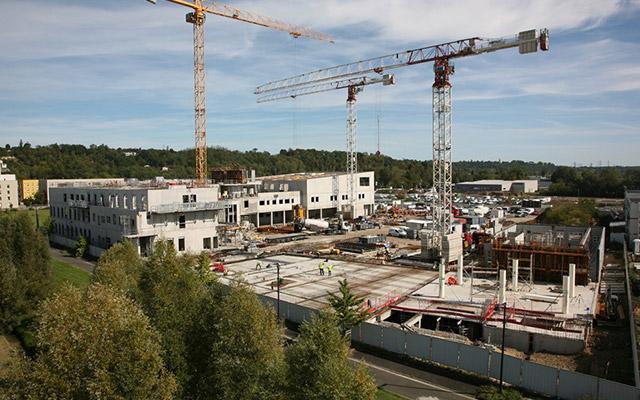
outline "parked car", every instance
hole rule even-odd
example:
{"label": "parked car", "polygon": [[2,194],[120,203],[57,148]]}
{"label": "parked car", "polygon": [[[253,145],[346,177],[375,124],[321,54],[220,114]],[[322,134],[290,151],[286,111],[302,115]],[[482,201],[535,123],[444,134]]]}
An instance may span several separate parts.
{"label": "parked car", "polygon": [[405,227],[390,227],[389,230],[388,235],[396,237],[405,238],[407,237],[407,232]]}

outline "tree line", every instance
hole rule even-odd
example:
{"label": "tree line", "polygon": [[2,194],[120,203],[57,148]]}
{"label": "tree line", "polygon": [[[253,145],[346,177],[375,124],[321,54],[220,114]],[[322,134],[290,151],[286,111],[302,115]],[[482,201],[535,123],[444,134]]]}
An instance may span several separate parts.
{"label": "tree line", "polygon": [[[148,179],[158,176],[169,178],[187,178],[193,176],[194,149],[177,150],[169,149],[111,148],[105,145],[93,145],[86,147],[82,145],[58,144],[43,146],[33,146],[25,143],[19,146],[0,148],[0,157],[4,158],[12,172],[20,178],[72,178],[117,177]],[[453,180],[457,182],[485,179],[524,179],[530,176],[551,177],[554,183],[548,194],[580,196],[599,196],[603,193],[621,197],[625,186],[640,188],[640,167],[582,168],[559,167],[551,163],[515,161],[456,161],[453,166]],[[310,149],[284,149],[275,154],[255,149],[248,151],[231,150],[212,146],[208,151],[208,167],[235,165],[255,170],[258,176],[309,171],[319,172],[346,171],[346,154],[342,151],[325,151]],[[377,187],[429,188],[432,184],[432,162],[392,158],[388,156],[369,153],[358,153],[359,170],[375,170]]]}
{"label": "tree line", "polygon": [[130,243],[117,243],[99,258],[91,286],[83,290],[67,285],[53,293],[47,282],[51,273],[45,239],[26,218],[11,218],[0,215],[0,226],[7,235],[0,236],[0,333],[10,332],[26,320],[31,320],[35,330],[35,349],[29,354],[15,356],[8,368],[0,371],[0,399],[90,398],[145,399],[375,399],[376,386],[365,367],[353,368],[349,363],[349,342],[340,332],[337,312],[323,311],[301,326],[298,341],[285,347],[283,327],[271,308],[263,306],[249,286],[241,281],[230,286],[221,285],[209,272],[209,256],[177,255],[173,247],[162,242],[157,243],[152,256],[143,260]]}

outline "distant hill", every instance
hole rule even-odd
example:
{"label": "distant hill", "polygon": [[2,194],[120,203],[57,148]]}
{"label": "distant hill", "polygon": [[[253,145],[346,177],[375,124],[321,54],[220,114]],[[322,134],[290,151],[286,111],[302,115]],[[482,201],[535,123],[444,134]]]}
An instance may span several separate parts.
{"label": "distant hill", "polygon": [[[20,178],[69,178],[118,177],[146,179],[158,176],[172,178],[193,176],[194,150],[113,148],[103,145],[92,145],[88,147],[81,145],[55,144],[44,146],[31,146],[27,143],[20,146],[0,148],[0,154],[12,172]],[[522,179],[528,176],[550,176],[554,178],[553,192],[564,195],[602,196],[606,193],[613,197],[622,197],[623,186],[640,187],[640,167],[580,168],[559,167],[551,163],[515,161],[504,162],[494,161],[463,161],[454,163],[454,182],[482,179]],[[238,151],[215,147],[208,149],[208,167],[236,164],[245,168],[256,170],[257,176],[264,175],[308,171],[346,171],[345,151],[321,151],[310,149],[281,150],[278,154],[255,151]],[[431,161],[399,159],[367,153],[358,153],[359,170],[375,170],[377,185],[409,188],[418,187],[430,187],[432,182]]]}

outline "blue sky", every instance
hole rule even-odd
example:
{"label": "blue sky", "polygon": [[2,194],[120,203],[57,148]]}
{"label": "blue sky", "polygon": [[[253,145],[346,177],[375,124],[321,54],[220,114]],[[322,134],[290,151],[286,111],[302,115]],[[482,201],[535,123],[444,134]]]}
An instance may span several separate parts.
{"label": "blue sky", "polygon": [[[334,35],[336,44],[291,38],[287,34],[213,16],[206,22],[208,144],[243,150],[255,148],[273,152],[283,148],[345,149],[345,92],[336,91],[284,101],[256,104],[253,91],[256,86],[277,79],[320,68],[471,36],[492,37],[509,36],[526,29],[548,27],[551,32],[551,52],[520,56],[516,49],[457,60],[453,80],[454,160],[540,160],[565,164],[640,165],[640,1],[572,1],[548,0],[525,1],[330,0],[324,1],[257,0],[229,2],[235,6]],[[143,0],[1,0],[0,9],[0,143],[16,144],[20,139],[35,144],[63,143],[104,144],[116,147],[160,147],[187,148],[193,146],[193,73],[192,28],[184,20],[185,9],[161,0],[154,6]],[[375,152],[377,144],[376,118],[381,117],[381,152],[397,158],[431,159],[431,65],[419,65],[395,70],[398,83],[392,87],[367,86],[358,101],[358,150]]]}

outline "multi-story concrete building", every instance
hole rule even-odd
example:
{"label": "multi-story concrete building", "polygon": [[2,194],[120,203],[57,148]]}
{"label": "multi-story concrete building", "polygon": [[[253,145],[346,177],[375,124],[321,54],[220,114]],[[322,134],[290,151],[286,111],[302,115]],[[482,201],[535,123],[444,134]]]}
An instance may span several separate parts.
{"label": "multi-story concrete building", "polygon": [[21,200],[31,199],[38,193],[39,189],[39,179],[22,179],[20,183],[20,192]]}
{"label": "multi-story concrete building", "polygon": [[7,209],[14,208],[18,207],[19,203],[18,192],[18,182],[13,174],[0,174],[0,209]]}
{"label": "multi-story concrete building", "polygon": [[625,230],[627,243],[630,249],[632,248],[634,239],[640,239],[640,190],[625,190],[625,200],[624,204],[625,222],[626,227]]}
{"label": "multi-story concrete building", "polygon": [[[329,218],[334,216],[340,211],[344,211],[349,206],[348,174],[344,173],[295,173],[289,174],[261,177],[262,184],[261,192],[280,192],[284,193],[297,191],[300,195],[300,205],[304,207],[307,218]],[[374,171],[358,173],[355,180],[355,189],[356,197],[354,206],[355,210],[353,217],[364,216],[373,214],[375,210],[374,197]]]}
{"label": "multi-story concrete building", "polygon": [[172,242],[177,251],[196,253],[218,247],[217,227],[224,205],[219,201],[219,187],[216,185],[204,188],[192,188],[180,184],[174,185],[154,186],[138,184],[130,186],[95,187],[78,185],[49,188],[52,224],[51,241],[62,246],[73,247],[80,235],[88,239],[90,255],[98,256],[116,242],[128,240],[135,244],[141,255],[148,255],[157,239]]}
{"label": "multi-story concrete building", "polygon": [[99,187],[109,185],[124,185],[126,179],[122,178],[91,178],[87,179],[44,179],[40,181],[40,188],[39,190],[45,193],[47,204],[49,204],[50,193],[50,189],[56,187]]}

